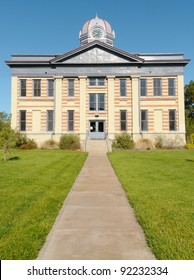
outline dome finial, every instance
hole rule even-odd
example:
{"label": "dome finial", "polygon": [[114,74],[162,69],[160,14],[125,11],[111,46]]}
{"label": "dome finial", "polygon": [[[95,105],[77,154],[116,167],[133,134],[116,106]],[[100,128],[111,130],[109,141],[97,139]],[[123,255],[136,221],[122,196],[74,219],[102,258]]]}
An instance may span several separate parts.
{"label": "dome finial", "polygon": [[96,12],[96,19],[98,19],[98,16]]}

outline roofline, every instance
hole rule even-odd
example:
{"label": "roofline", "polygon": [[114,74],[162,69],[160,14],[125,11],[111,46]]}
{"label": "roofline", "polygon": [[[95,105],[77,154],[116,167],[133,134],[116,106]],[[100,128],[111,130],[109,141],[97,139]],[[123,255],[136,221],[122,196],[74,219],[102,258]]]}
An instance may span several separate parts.
{"label": "roofline", "polygon": [[[54,57],[63,56],[64,54],[13,54],[12,53],[11,57]],[[139,56],[143,55],[141,56],[171,56],[184,55],[184,53],[130,53],[132,55]],[[128,53],[129,55],[129,52],[123,50],[112,46],[111,45],[107,45],[110,47],[114,47],[113,48],[122,52]],[[76,50],[78,50],[82,47],[84,47],[89,44],[86,44],[82,46],[70,51],[66,53],[65,54],[66,54]],[[106,44],[104,43],[100,42],[103,44]],[[90,44],[94,42],[89,43]],[[96,41],[97,43],[97,40]]]}
{"label": "roofline", "polygon": [[180,59],[172,60],[174,59],[170,60],[147,60],[143,63],[146,64],[185,64],[185,65],[189,63],[191,60],[192,59],[186,59],[182,58],[184,59]]}
{"label": "roofline", "polygon": [[96,40],[92,42],[79,47],[66,53],[62,55],[60,55],[51,60],[50,63],[55,63],[60,60],[64,58],[66,58],[84,50],[86,50],[95,46],[100,46],[107,49],[107,48],[112,51],[115,52],[119,53],[121,55],[126,57],[131,58],[138,61],[139,62],[144,62],[144,59],[141,58],[134,54],[129,53],[120,49],[114,47],[105,43],[104,43]]}
{"label": "roofline", "polygon": [[52,67],[58,66],[58,67],[62,66],[69,67],[73,66],[80,67],[88,66],[93,67],[97,67],[101,66],[105,67],[112,66],[130,66],[134,65],[142,67],[142,66],[146,66],[153,65],[151,66],[170,65],[179,65],[186,66],[189,62],[191,60],[183,60],[177,61],[173,60],[169,61],[165,60],[167,61],[147,61],[143,63],[139,62],[126,62],[106,63],[69,63],[63,64],[65,63],[59,63],[51,64],[48,62],[43,61],[42,63],[39,61],[28,61],[30,62],[22,61],[15,61],[14,63],[11,61],[5,61],[5,62],[10,68],[19,66],[23,67],[24,66],[39,67],[43,66]]}
{"label": "roofline", "polygon": [[34,54],[14,54],[10,56],[13,57],[55,57],[59,55],[60,54],[36,54],[38,55]]}
{"label": "roofline", "polygon": [[[10,67],[18,65],[35,65],[39,66],[42,65],[67,65],[65,66],[72,65],[95,65],[91,63],[69,63],[63,64],[65,63],[59,62],[63,59],[67,58],[96,46],[107,49],[120,55],[126,58],[133,59],[135,60],[131,62],[111,63],[97,63],[97,65],[123,65],[132,64],[136,65],[141,64],[147,65],[162,64],[174,64],[187,65],[191,59],[184,59],[186,58],[178,59],[160,59],[160,56],[170,56],[185,55],[181,53],[154,53],[156,54],[150,53],[138,54],[130,53],[121,49],[115,47],[96,40],[92,42],[79,47],[63,54],[56,55],[46,54],[42,55],[38,54],[31,54],[27,55],[25,54],[16,55],[16,54],[10,56],[15,57],[25,58],[34,57],[49,57],[48,60],[9,60],[4,62]],[[139,56],[154,56],[159,58],[155,60],[146,60]],[[51,57],[53,59],[49,59]]]}
{"label": "roofline", "polygon": [[24,65],[28,64],[33,65],[44,65],[42,64],[46,65],[49,65],[49,61],[25,61],[27,60],[23,61],[19,60],[20,61],[13,61],[9,60],[11,61],[5,61],[6,64],[10,66],[13,65]]}
{"label": "roofline", "polygon": [[136,55],[140,55],[141,57],[141,55],[146,56],[165,56],[163,55],[167,56],[171,56],[184,55],[184,53],[136,53]]}

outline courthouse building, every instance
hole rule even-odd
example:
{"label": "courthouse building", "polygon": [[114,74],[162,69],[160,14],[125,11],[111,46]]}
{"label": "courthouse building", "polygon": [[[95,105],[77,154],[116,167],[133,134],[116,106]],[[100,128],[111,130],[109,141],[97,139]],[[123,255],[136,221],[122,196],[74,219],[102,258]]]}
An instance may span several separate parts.
{"label": "courthouse building", "polygon": [[114,139],[115,135],[125,131],[131,135],[135,141],[143,137],[153,139],[158,135],[162,135],[166,137],[181,137],[185,141],[184,92],[184,66],[188,64],[189,60],[184,58],[183,54],[177,53],[130,53],[114,46],[115,33],[110,24],[105,20],[95,17],[84,24],[79,35],[80,43],[79,47],[61,55],[12,55],[11,61],[5,61],[12,71],[11,102],[12,127],[26,133],[30,138],[34,138],[39,144],[50,138],[58,140],[63,133],[75,133],[80,135],[81,142],[87,139]]}

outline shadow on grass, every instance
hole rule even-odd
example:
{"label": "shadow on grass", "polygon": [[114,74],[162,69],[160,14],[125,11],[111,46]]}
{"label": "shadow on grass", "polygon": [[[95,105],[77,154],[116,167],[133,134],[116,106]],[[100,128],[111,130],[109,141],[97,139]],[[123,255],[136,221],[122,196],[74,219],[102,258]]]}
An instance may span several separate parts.
{"label": "shadow on grass", "polygon": [[20,157],[16,156],[14,157],[12,157],[8,159],[9,161],[13,161],[21,159]]}
{"label": "shadow on grass", "polygon": [[189,159],[185,159],[187,160],[185,161],[194,162],[194,160]]}

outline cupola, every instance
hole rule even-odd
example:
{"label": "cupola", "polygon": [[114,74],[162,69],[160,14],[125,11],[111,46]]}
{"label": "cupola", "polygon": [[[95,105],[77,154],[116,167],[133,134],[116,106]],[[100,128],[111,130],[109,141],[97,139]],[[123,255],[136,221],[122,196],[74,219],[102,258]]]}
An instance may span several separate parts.
{"label": "cupola", "polygon": [[113,46],[113,42],[115,38],[115,33],[110,24],[110,23],[105,20],[100,18],[96,15],[96,17],[85,22],[79,35],[80,40],[80,44],[81,46],[91,42],[95,40],[98,40],[105,43]]}

